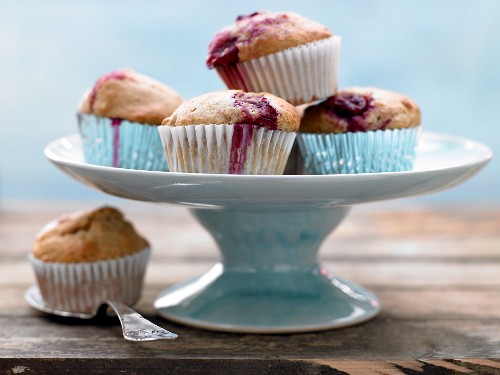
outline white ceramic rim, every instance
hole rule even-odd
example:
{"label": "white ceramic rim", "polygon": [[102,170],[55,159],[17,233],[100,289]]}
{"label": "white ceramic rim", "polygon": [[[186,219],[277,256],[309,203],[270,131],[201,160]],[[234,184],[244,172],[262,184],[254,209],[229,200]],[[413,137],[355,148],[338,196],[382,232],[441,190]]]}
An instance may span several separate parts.
{"label": "white ceramic rim", "polygon": [[492,157],[491,149],[481,143],[460,137],[423,131],[417,154],[415,166],[413,171],[373,173],[322,175],[237,175],[166,172],[135,170],[91,165],[84,163],[81,151],[79,136],[75,135],[61,138],[49,144],[45,150],[45,155],[59,168],[74,178],[96,189],[112,195],[134,200],[176,204],[196,208],[247,208],[251,209],[284,208],[321,208],[355,204],[433,193],[453,187],[468,179],[481,170]]}
{"label": "white ceramic rim", "polygon": [[428,131],[422,132],[421,140],[425,140],[425,138],[436,139],[440,138],[446,141],[464,144],[464,148],[475,148],[485,155],[470,163],[452,165],[445,167],[427,168],[421,170],[417,168],[411,171],[395,172],[369,173],[324,175],[242,175],[220,174],[187,173],[138,170],[101,166],[85,163],[82,155],[82,160],[69,159],[58,154],[54,150],[58,144],[65,143],[70,147],[80,144],[80,139],[78,134],[72,134],[68,136],[57,139],[48,144],[44,150],[44,155],[53,162],[64,165],[80,167],[84,167],[85,169],[98,171],[105,170],[113,171],[113,173],[132,173],[138,175],[163,175],[168,174],[173,177],[178,176],[188,178],[191,176],[194,178],[202,177],[208,180],[212,179],[227,179],[231,180],[240,179],[258,179],[263,181],[268,180],[291,179],[315,179],[319,180],[342,179],[353,179],[378,178],[382,175],[408,174],[423,173],[431,171],[448,170],[454,168],[460,168],[466,165],[471,166],[483,164],[492,159],[493,153],[489,147],[477,141],[458,136]]}

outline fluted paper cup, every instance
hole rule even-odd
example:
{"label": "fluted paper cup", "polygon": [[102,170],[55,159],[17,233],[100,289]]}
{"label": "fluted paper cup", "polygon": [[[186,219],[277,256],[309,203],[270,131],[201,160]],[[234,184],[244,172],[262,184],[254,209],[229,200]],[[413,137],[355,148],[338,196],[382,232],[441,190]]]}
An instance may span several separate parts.
{"label": "fluted paper cup", "polygon": [[252,125],[224,124],[220,125],[206,124],[207,125],[169,126],[159,126],[158,130],[165,150],[165,154],[172,171],[191,173],[231,174],[283,174],[284,170],[296,133],[269,129]]}
{"label": "fluted paper cup", "polygon": [[250,92],[268,92],[284,99],[294,105],[298,105],[333,96],[337,92],[339,70],[341,39],[338,35],[321,40],[312,42],[248,61],[217,67],[216,71],[229,89],[239,89]]}
{"label": "fluted paper cup", "polygon": [[114,119],[79,113],[78,118],[79,130],[82,140],[85,163],[114,167],[143,170],[162,171],[168,171],[167,163],[163,155],[163,150],[157,129],[157,125],[142,124],[120,119]]}
{"label": "fluted paper cup", "polygon": [[142,290],[144,276],[151,249],[147,248],[131,255],[110,260],[85,263],[68,263],[44,262],[30,255],[29,258],[35,273],[38,285],[46,305],[52,309],[69,312],[82,313],[93,313],[104,302],[108,299],[122,302],[128,305],[133,305],[140,297]]}
{"label": "fluted paper cup", "polygon": [[379,130],[375,131],[320,134],[312,133],[299,133],[296,138],[304,161],[306,170],[310,174],[344,174],[390,172],[409,171],[413,168],[420,131],[420,126],[411,128],[388,130]]}

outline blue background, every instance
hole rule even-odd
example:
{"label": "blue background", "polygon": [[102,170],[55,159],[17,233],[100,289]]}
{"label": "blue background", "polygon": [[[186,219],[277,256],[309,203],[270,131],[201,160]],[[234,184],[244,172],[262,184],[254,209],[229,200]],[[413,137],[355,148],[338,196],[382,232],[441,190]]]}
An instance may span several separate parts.
{"label": "blue background", "polygon": [[[1,0],[0,5],[0,199],[5,200],[92,200],[109,198],[74,181],[52,166],[43,156],[43,147],[53,139],[77,132],[75,111],[83,93],[102,73],[128,66],[166,83],[186,98],[225,87],[213,71],[206,69],[204,62],[208,44],[215,32],[233,21],[237,15],[250,13],[256,10],[294,11],[324,24],[343,38],[340,85],[372,85],[405,93],[415,99],[421,106],[425,129],[473,138],[487,144],[498,154],[500,147],[500,0],[446,0],[400,1],[396,0],[318,1],[146,1],[35,1]],[[500,202],[500,162],[495,159],[479,175],[460,186],[445,192],[417,198],[417,200],[454,202]]]}

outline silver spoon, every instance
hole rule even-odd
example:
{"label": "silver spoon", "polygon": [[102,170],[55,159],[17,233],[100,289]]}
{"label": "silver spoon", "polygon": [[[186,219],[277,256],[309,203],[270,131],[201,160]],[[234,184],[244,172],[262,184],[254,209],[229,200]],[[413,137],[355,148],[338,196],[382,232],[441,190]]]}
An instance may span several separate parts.
{"label": "silver spoon", "polygon": [[[178,335],[162,328],[149,321],[134,310],[121,302],[108,300],[102,303],[111,307],[119,318],[123,333],[124,338],[131,341],[149,341],[161,339],[176,339]],[[100,309],[100,307],[92,313],[79,313],[57,310],[46,306],[40,291],[36,284],[27,289],[24,296],[26,301],[35,309],[51,314],[67,317],[71,317],[83,319],[90,319],[95,317]]]}

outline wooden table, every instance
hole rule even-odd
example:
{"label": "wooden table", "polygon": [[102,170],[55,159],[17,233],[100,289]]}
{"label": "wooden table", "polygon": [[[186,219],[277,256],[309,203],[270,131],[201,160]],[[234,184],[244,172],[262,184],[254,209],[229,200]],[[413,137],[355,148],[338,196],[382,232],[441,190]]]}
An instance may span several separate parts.
{"label": "wooden table", "polygon": [[429,373],[450,374],[473,373],[500,374],[500,208],[494,207],[414,206],[402,201],[356,207],[345,221],[325,242],[320,253],[321,260],[333,271],[374,291],[383,302],[383,311],[376,319],[357,326],[317,333],[286,335],[254,335],[209,332],[173,324],[156,316],[152,304],[156,295],[170,284],[209,269],[219,257],[214,242],[184,208],[119,200],[117,204],[150,240],[154,248],[142,299],[136,307],[144,316],[180,334],[178,340],[135,343],[123,340],[117,319],[89,321],[52,317],[31,308],[23,299],[23,293],[35,280],[26,258],[36,232],[47,222],[61,214],[96,205],[77,203],[4,203],[0,210],[0,374],[95,374],[108,373],[140,374],[172,373],[209,374],[251,373],[294,374],[416,374]]}

